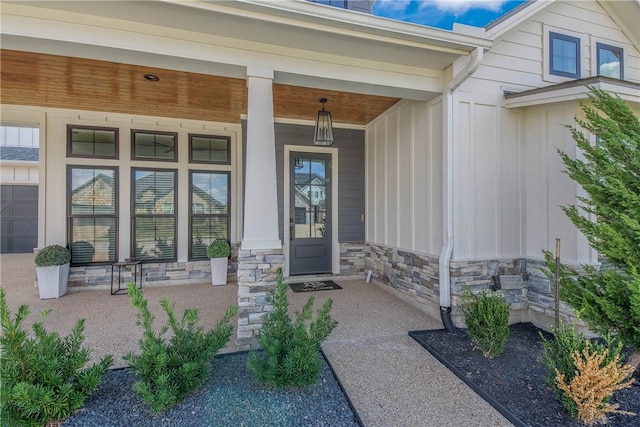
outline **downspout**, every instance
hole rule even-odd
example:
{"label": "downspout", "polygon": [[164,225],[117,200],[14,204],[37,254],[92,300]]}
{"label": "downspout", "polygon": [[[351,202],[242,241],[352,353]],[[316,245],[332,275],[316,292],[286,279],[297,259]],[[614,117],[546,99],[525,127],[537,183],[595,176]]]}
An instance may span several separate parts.
{"label": "downspout", "polygon": [[453,235],[454,231],[453,222],[453,117],[454,91],[476,71],[483,59],[484,50],[477,46],[470,55],[470,59],[466,67],[454,76],[445,87],[443,93],[443,139],[446,145],[444,152],[443,167],[444,175],[443,190],[446,200],[443,210],[444,217],[446,222],[445,237],[439,260],[440,304],[441,319],[446,332],[453,332],[455,328],[451,319],[451,307],[450,262],[453,250]]}

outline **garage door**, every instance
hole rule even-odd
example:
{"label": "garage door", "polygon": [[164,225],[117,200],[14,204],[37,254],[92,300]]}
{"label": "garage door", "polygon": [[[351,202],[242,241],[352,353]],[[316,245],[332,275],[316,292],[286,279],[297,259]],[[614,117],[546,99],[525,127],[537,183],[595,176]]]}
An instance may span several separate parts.
{"label": "garage door", "polygon": [[32,252],[37,246],[37,240],[38,232],[37,228],[38,198],[38,186],[1,185],[0,190],[1,209],[0,212],[1,233],[0,234],[1,244],[0,253],[11,253]]}

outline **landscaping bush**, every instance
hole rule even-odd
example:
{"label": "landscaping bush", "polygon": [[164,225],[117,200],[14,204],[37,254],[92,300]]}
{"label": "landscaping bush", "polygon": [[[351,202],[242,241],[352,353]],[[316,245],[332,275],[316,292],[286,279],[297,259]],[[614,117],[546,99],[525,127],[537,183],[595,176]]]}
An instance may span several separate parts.
{"label": "landscaping bush", "polygon": [[207,248],[207,256],[210,258],[228,258],[231,253],[230,244],[225,240],[219,239],[215,239],[217,240],[212,241]]}
{"label": "landscaping bush", "polygon": [[38,252],[35,257],[35,263],[37,267],[45,267],[63,265],[69,263],[71,259],[71,255],[70,251],[66,248],[62,246],[58,245],[50,245],[45,247]]}
{"label": "landscaping bush", "polygon": [[[176,318],[173,305],[164,297],[159,301],[168,318],[168,324],[163,326],[158,333],[154,332],[153,325],[154,317],[147,308],[147,302],[142,291],[133,283],[128,283],[128,294],[134,307],[138,309],[138,324],[143,326],[144,332],[140,344],[141,354],[128,353],[124,358],[138,378],[132,388],[153,413],[158,413],[180,402],[190,393],[205,383],[209,376],[211,359],[229,341],[234,328],[229,322],[237,312],[237,306],[230,306],[213,329],[205,332],[203,326],[197,326],[199,315],[195,308],[186,308],[180,321]],[[167,343],[163,336],[170,328],[173,335]]]}
{"label": "landscaping bush", "polygon": [[605,338],[603,344],[595,340],[592,344],[583,334],[576,334],[573,327],[562,327],[558,329],[552,328],[553,340],[547,340],[541,335],[543,342],[543,350],[541,361],[548,369],[547,383],[552,389],[560,401],[572,417],[576,418],[579,414],[576,402],[570,395],[559,387],[556,379],[561,375],[565,383],[570,384],[578,373],[574,358],[576,354],[580,355],[589,347],[591,353],[604,355],[604,363],[608,365],[621,355],[623,345],[621,341],[608,335]]}
{"label": "landscaping bush", "polygon": [[295,313],[295,323],[288,314],[289,306],[287,294],[289,286],[284,283],[281,268],[277,274],[277,284],[268,298],[268,302],[275,308],[263,317],[263,326],[258,340],[262,347],[263,351],[253,351],[248,361],[248,366],[259,382],[278,388],[291,387],[305,387],[315,384],[318,378],[318,374],[322,365],[319,353],[321,343],[325,340],[338,323],[330,315],[333,300],[329,299],[317,312],[316,320],[312,320],[313,297],[309,298],[301,311]]}
{"label": "landscaping bush", "polygon": [[467,328],[467,333],[475,344],[481,349],[485,357],[492,358],[501,354],[505,347],[509,333],[509,309],[501,293],[495,292],[487,292],[483,290],[479,295],[475,295],[468,288],[463,291],[462,298],[462,308]]}
{"label": "landscaping bush", "polygon": [[90,359],[90,351],[82,346],[84,339],[84,319],[78,320],[70,334],[64,337],[46,331],[43,324],[50,310],[42,311],[42,321],[32,325],[33,336],[29,337],[28,332],[21,326],[30,313],[29,306],[21,305],[13,318],[8,308],[4,289],[0,288],[0,320],[2,328],[0,339],[1,352],[0,357],[0,397],[2,412],[1,417],[2,425],[15,426],[41,426],[51,421],[64,419],[83,406],[85,400],[98,386],[102,377],[112,364],[112,356],[106,356],[98,363],[85,368]]}
{"label": "landscaping bush", "polygon": [[619,405],[608,402],[615,391],[630,387],[634,380],[625,380],[635,371],[631,365],[622,366],[619,353],[611,360],[608,349],[592,349],[588,340],[582,352],[575,351],[572,356],[572,361],[576,368],[575,376],[570,380],[565,381],[565,375],[556,370],[555,382],[558,389],[565,393],[574,403],[577,411],[577,417],[583,422],[590,425],[596,422],[607,423],[606,414],[611,413],[634,415],[634,413],[619,410]]}

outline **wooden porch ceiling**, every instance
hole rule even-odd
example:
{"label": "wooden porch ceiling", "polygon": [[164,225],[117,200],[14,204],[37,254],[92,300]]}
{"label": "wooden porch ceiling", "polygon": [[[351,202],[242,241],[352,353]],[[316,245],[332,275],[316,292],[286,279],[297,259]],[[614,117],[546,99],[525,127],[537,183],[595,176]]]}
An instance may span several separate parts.
{"label": "wooden porch ceiling", "polygon": [[[2,103],[83,110],[112,112],[200,120],[236,123],[240,122],[241,115],[247,113],[247,92],[245,79],[231,78],[110,62],[2,49],[0,53],[0,87]],[[324,97],[329,99],[325,109],[331,111],[334,123],[366,125],[397,102],[398,98],[385,97],[278,84],[274,84],[274,115],[279,118],[315,120],[316,112],[322,107],[317,98]],[[153,74],[161,79],[157,82],[149,82],[142,77],[146,74]]]}

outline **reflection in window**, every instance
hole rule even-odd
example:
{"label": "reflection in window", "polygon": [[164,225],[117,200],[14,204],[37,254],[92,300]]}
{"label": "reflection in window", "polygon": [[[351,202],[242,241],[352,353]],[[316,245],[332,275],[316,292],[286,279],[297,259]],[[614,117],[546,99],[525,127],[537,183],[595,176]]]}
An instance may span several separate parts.
{"label": "reflection in window", "polygon": [[195,163],[207,163],[230,164],[230,137],[216,136],[190,134],[189,137],[190,162]]}
{"label": "reflection in window", "polygon": [[294,205],[295,219],[294,228],[295,238],[318,238],[323,237],[325,233],[326,203],[326,166],[324,161],[301,158],[295,158],[295,164],[301,166],[295,170],[295,207]]}
{"label": "reflection in window", "polygon": [[229,240],[230,223],[229,206],[229,180],[230,176],[228,172],[190,171],[190,201],[191,205],[190,220],[190,234],[191,238],[190,249],[190,259],[207,259],[206,248],[215,239]]}
{"label": "reflection in window", "polygon": [[580,39],[559,33],[550,32],[550,74],[574,78],[580,78]]}
{"label": "reflection in window", "polygon": [[116,248],[117,226],[117,168],[90,168],[71,166],[68,169],[69,194],[68,198],[69,228],[69,239],[72,256],[71,264],[76,265],[84,265],[92,263],[116,262],[117,258]]}
{"label": "reflection in window", "polygon": [[176,171],[170,170],[162,170],[132,169],[133,183],[133,216],[132,220],[133,232],[132,241],[134,257],[139,260],[176,260]]}
{"label": "reflection in window", "polygon": [[135,159],[144,160],[154,159],[158,160],[177,161],[177,153],[176,149],[177,141],[177,133],[165,132],[152,132],[136,130],[132,130],[132,145],[133,153],[132,157]]}
{"label": "reflection in window", "polygon": [[67,150],[68,156],[77,157],[118,158],[118,140],[119,130],[116,128],[108,128],[77,126],[67,125]]}
{"label": "reflection in window", "polygon": [[597,42],[597,59],[598,75],[608,77],[619,79],[623,79],[623,49],[618,47],[611,46]]}

